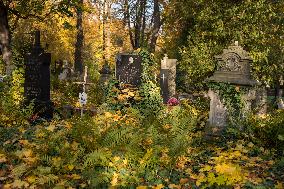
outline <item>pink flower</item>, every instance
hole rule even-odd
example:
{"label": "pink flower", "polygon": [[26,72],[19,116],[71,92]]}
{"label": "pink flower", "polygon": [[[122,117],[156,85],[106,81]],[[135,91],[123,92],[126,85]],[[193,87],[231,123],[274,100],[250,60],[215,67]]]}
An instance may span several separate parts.
{"label": "pink flower", "polygon": [[179,104],[179,101],[175,98],[173,97],[169,99],[167,103],[167,105],[171,106],[175,106]]}

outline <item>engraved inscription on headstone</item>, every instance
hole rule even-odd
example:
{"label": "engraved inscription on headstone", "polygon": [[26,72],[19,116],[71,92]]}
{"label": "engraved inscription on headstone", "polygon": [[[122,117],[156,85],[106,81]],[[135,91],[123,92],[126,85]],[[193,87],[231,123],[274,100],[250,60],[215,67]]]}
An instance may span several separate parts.
{"label": "engraved inscription on headstone", "polygon": [[120,82],[126,84],[130,84],[134,86],[139,86],[141,82],[142,66],[142,60],[141,56],[137,55],[125,54],[121,54],[117,56],[116,61],[116,66],[115,70],[116,78]]}
{"label": "engraved inscription on headstone", "polygon": [[51,55],[47,53],[35,54],[32,53],[31,55],[27,57],[26,61],[25,74],[25,96],[28,101],[30,101],[34,99],[36,100],[43,101],[49,101],[50,99],[50,72],[49,68],[51,57]]}

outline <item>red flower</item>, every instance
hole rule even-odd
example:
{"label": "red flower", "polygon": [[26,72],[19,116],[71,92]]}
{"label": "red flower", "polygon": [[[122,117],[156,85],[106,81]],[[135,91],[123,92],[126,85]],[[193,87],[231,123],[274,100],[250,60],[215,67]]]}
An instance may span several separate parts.
{"label": "red flower", "polygon": [[169,106],[175,106],[179,104],[179,101],[175,98],[173,97],[169,99],[167,103]]}

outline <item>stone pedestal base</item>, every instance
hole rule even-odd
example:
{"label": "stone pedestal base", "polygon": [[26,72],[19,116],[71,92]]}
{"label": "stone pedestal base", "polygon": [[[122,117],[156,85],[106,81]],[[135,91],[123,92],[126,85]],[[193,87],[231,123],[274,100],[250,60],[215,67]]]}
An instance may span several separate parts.
{"label": "stone pedestal base", "polygon": [[[40,119],[51,120],[53,117],[54,110],[54,106],[53,102],[49,101],[40,101],[36,100],[32,102],[34,103],[33,111],[33,115],[31,119],[31,121],[36,121],[34,120]],[[27,106],[31,103],[26,101],[25,106]]]}

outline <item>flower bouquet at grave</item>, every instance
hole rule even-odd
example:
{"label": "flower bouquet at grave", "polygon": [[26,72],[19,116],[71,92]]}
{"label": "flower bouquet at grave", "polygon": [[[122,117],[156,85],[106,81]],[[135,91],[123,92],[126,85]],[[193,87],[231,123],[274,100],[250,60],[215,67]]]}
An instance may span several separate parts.
{"label": "flower bouquet at grave", "polygon": [[179,105],[179,101],[175,98],[174,97],[170,98],[167,102],[167,105],[170,106],[175,106]]}

